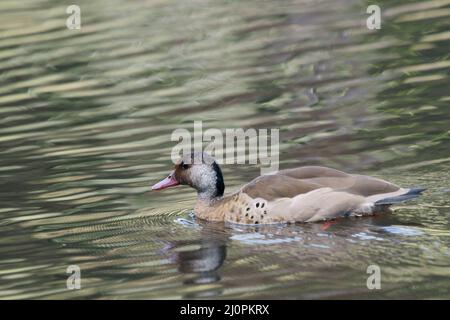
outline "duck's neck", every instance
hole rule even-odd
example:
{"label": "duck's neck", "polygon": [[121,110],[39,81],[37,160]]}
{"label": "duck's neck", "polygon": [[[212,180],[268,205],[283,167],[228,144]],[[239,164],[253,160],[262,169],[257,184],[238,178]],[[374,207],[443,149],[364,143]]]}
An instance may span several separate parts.
{"label": "duck's neck", "polygon": [[199,218],[208,220],[212,220],[223,221],[224,219],[224,213],[221,205],[225,198],[221,197],[211,197],[210,195],[202,193],[198,193],[197,202],[195,208],[195,213]]}
{"label": "duck's neck", "polygon": [[198,201],[201,201],[207,203],[212,203],[217,201],[221,198],[223,194],[219,196],[217,194],[215,190],[206,190],[208,191],[201,192],[197,192],[197,197]]}
{"label": "duck's neck", "polygon": [[224,198],[223,198],[225,187],[223,176],[220,168],[215,161],[212,166],[215,177],[215,179],[211,179],[212,183],[209,183],[206,188],[202,189],[201,190],[197,189],[197,203],[195,209],[196,215],[202,218],[210,220],[223,220],[223,216],[224,214],[220,208]]}

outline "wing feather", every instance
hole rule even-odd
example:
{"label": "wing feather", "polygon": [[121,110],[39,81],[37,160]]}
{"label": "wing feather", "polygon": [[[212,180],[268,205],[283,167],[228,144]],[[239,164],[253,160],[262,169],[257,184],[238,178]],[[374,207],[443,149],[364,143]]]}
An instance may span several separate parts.
{"label": "wing feather", "polygon": [[300,168],[281,170],[275,174],[260,176],[241,188],[241,191],[253,198],[259,197],[269,201],[281,198],[292,198],[298,195],[320,188],[330,188],[337,191],[365,197],[373,195],[394,192],[400,189],[398,186],[383,180],[366,176],[349,174],[330,168],[315,166],[309,166]]}

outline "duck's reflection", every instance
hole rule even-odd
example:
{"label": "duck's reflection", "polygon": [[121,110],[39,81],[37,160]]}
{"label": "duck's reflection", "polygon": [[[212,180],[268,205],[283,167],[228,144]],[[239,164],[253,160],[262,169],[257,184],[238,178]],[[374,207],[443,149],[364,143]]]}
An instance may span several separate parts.
{"label": "duck's reflection", "polygon": [[[185,278],[182,283],[186,285],[199,284],[209,284],[219,282],[221,278],[219,270],[225,261],[227,253],[227,241],[230,235],[226,233],[223,223],[214,223],[200,222],[199,226],[200,228],[199,237],[193,240],[176,242],[171,249],[172,252],[171,259],[177,266],[178,271],[184,274]],[[205,297],[214,296],[221,293],[222,289],[218,287],[211,289],[187,294],[185,298]]]}
{"label": "duck's reflection", "polygon": [[186,283],[209,283],[219,281],[220,277],[217,271],[222,265],[226,257],[226,248],[225,244],[220,245],[216,244],[208,244],[208,246],[194,251],[180,253],[177,257],[177,261],[179,264],[178,270],[183,273],[195,273],[199,275],[197,278],[186,281]]}

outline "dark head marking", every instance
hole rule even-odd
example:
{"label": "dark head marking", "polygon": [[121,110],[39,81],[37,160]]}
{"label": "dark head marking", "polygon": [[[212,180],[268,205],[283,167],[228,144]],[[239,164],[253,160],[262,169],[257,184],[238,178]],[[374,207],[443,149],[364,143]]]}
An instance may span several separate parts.
{"label": "dark head marking", "polygon": [[216,192],[215,197],[219,197],[223,196],[225,188],[224,181],[221,169],[220,168],[216,162],[215,161],[212,163],[212,167],[216,174],[217,179],[216,180]]}

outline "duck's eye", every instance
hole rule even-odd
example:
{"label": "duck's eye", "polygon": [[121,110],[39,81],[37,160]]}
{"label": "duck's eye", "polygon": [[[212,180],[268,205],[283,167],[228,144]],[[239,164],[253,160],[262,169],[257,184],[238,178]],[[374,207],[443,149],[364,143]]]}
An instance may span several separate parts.
{"label": "duck's eye", "polygon": [[184,164],[186,163],[182,162],[181,165],[184,170],[188,169],[190,167],[189,164]]}

